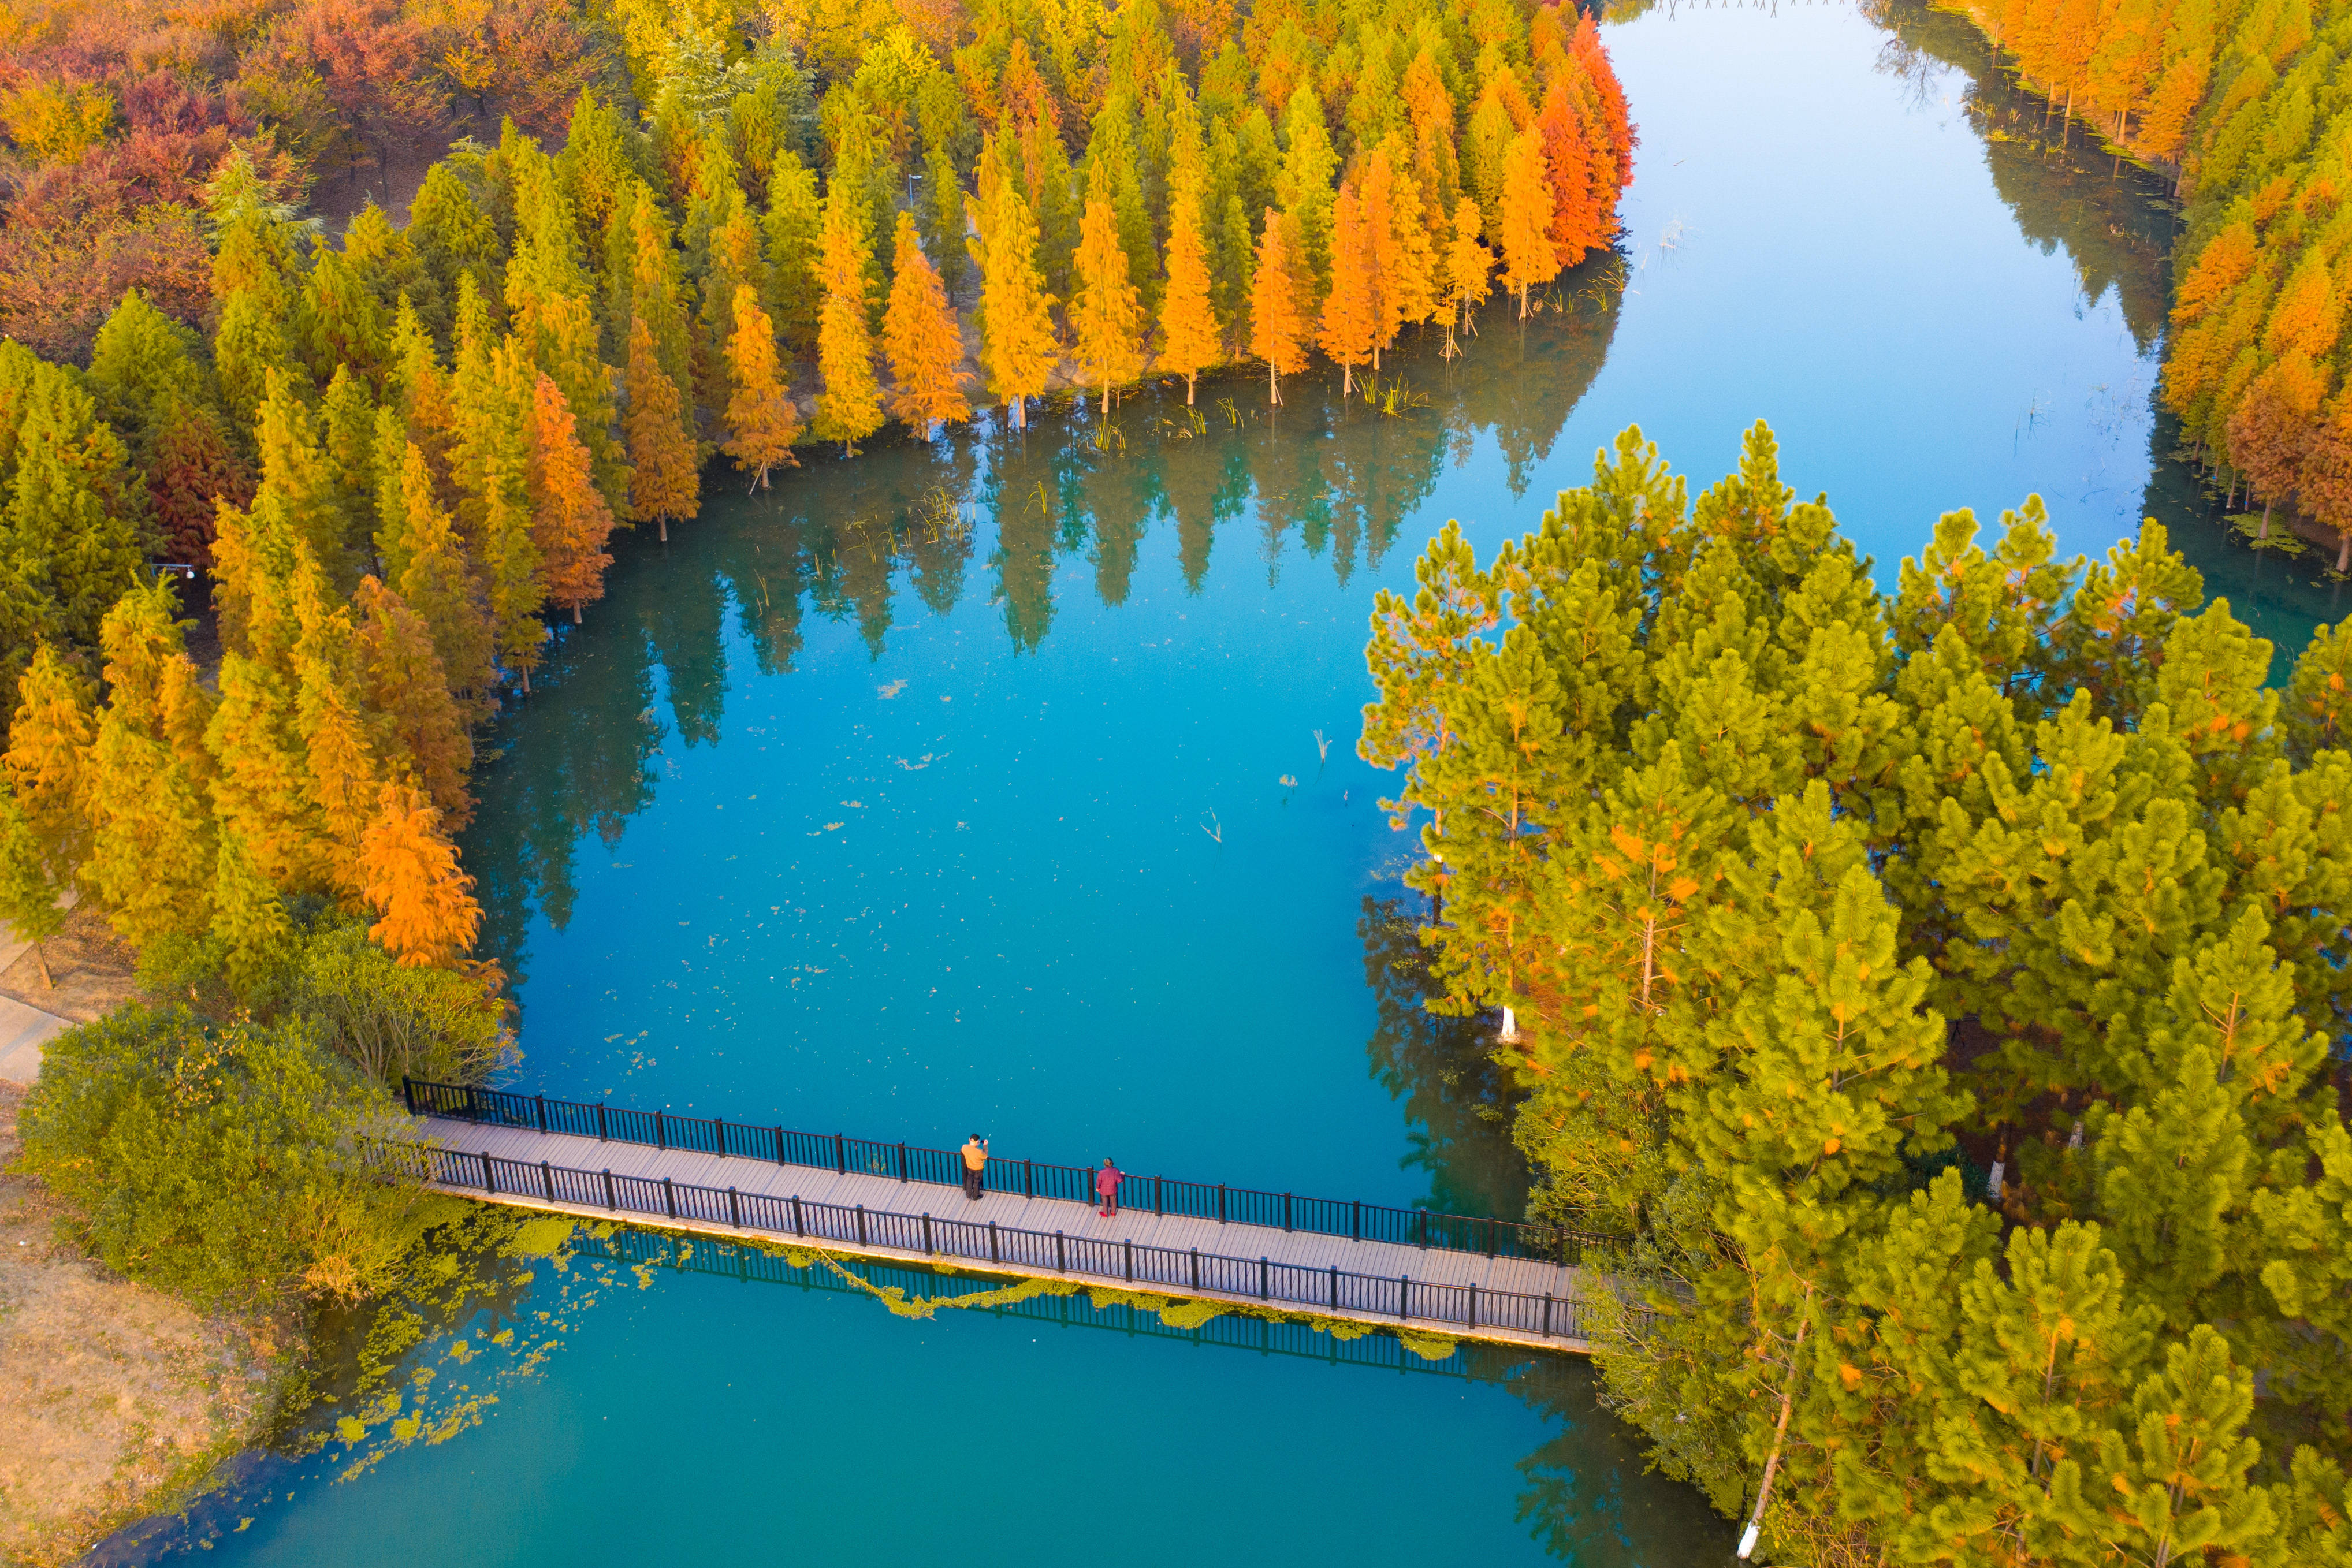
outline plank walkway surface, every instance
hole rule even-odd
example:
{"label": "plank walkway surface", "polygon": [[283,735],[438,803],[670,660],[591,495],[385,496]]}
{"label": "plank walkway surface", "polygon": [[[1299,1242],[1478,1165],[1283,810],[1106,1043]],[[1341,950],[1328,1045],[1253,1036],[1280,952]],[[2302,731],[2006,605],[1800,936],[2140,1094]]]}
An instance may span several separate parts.
{"label": "plank walkway surface", "polygon": [[[1107,1219],[1090,1204],[994,1192],[971,1201],[960,1188],[871,1174],[831,1170],[428,1116],[417,1122],[423,1138],[442,1149],[511,1161],[714,1188],[908,1216],[917,1215],[1185,1251],[1369,1276],[1574,1301],[1583,1293],[1582,1270],[1549,1262],[1411,1246],[1202,1218],[1163,1217],[1129,1207]],[[1276,1305],[1391,1327],[1581,1353],[1589,1348],[1580,1340],[1383,1313],[1326,1310],[1276,1301]],[[614,1218],[602,1207],[501,1192],[488,1199],[514,1207]],[[994,1272],[1079,1280],[1128,1290],[1128,1281],[1116,1276],[1006,1265]],[[823,1249],[899,1260],[920,1260],[925,1254],[877,1245],[862,1247],[827,1239]],[[719,1235],[767,1236],[778,1233],[680,1220],[676,1228]],[[1210,1290],[1180,1290],[1175,1294],[1258,1304],[1254,1298]],[[443,1190],[483,1199],[479,1186],[446,1186]]]}

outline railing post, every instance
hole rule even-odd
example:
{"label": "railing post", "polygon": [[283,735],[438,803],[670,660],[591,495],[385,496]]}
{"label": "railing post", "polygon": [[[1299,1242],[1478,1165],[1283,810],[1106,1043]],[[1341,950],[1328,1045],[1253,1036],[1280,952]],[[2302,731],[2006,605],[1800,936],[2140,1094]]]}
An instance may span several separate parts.
{"label": "railing post", "polygon": [[1476,1325],[1477,1288],[1474,1281],[1468,1288],[1468,1314],[1467,1326],[1474,1331]]}
{"label": "railing post", "polygon": [[482,1163],[484,1177],[484,1186],[486,1193],[495,1196],[497,1192],[490,1158],[486,1153],[479,1156]]}
{"label": "railing post", "polygon": [[608,1210],[617,1211],[619,1207],[616,1198],[613,1174],[607,1166],[603,1172],[603,1182]]}
{"label": "railing post", "polygon": [[1362,1206],[1360,1200],[1351,1200],[1351,1239],[1357,1241],[1362,1240],[1361,1213]]}
{"label": "railing post", "polygon": [[742,1229],[737,1187],[730,1186],[727,1189],[730,1223],[734,1228]]}
{"label": "railing post", "polygon": [[1260,1262],[1261,1300],[1270,1300],[1270,1270],[1269,1260],[1262,1255]]}
{"label": "railing post", "polygon": [[717,1155],[723,1158],[728,1156],[725,1131],[727,1124],[721,1118],[713,1118],[714,1136],[717,1146],[716,1151]]}
{"label": "railing post", "polygon": [[667,1151],[665,1113],[657,1109],[655,1113],[657,1149]]}
{"label": "railing post", "polygon": [[608,1134],[605,1103],[601,1102],[595,1107],[595,1118],[598,1141],[609,1141]]}
{"label": "railing post", "polygon": [[1196,1291],[1200,1289],[1200,1252],[1198,1248],[1190,1249],[1191,1267],[1191,1287]]}
{"label": "railing post", "polygon": [[776,1163],[782,1166],[786,1164],[784,1132],[781,1125],[774,1127],[774,1141],[776,1152]]}
{"label": "railing post", "polygon": [[677,1217],[673,1182],[671,1178],[665,1176],[663,1180],[666,1210],[669,1218],[676,1220]]}
{"label": "railing post", "polygon": [[801,1237],[806,1236],[801,1198],[795,1194],[791,1199],[795,1235]]}
{"label": "railing post", "polygon": [[1408,1319],[1410,1315],[1408,1311],[1410,1277],[1401,1275],[1398,1315],[1401,1320]]}
{"label": "railing post", "polygon": [[924,1253],[928,1256],[934,1254],[936,1250],[933,1242],[931,1217],[926,1210],[921,1216],[921,1224]]}
{"label": "railing post", "polygon": [[533,1095],[537,1130],[543,1134],[548,1131],[544,1094]]}
{"label": "railing post", "polygon": [[1225,1184],[1220,1182],[1217,1188],[1217,1220],[1221,1225],[1226,1222],[1226,1190]]}
{"label": "railing post", "polygon": [[862,1246],[867,1245],[866,1220],[866,1217],[865,1207],[861,1204],[856,1207],[856,1220],[858,1244]]}
{"label": "railing post", "polygon": [[1058,1272],[1067,1272],[1065,1234],[1059,1229],[1055,1234],[1056,1260],[1055,1267]]}
{"label": "railing post", "polygon": [[409,1075],[404,1073],[402,1077],[402,1091],[404,1107],[407,1114],[414,1116],[417,1114],[413,1085]]}
{"label": "railing post", "polygon": [[1154,1207],[1155,1217],[1164,1217],[1164,1186],[1162,1177],[1154,1176]]}
{"label": "railing post", "polygon": [[1552,1296],[1547,1291],[1542,1298],[1542,1310],[1540,1335],[1548,1338],[1551,1333],[1550,1324]]}
{"label": "railing post", "polygon": [[475,1086],[469,1084],[465,1086],[466,1101],[466,1114],[467,1119],[478,1120],[478,1098]]}
{"label": "railing post", "polygon": [[908,1180],[907,1145],[901,1140],[897,1145],[898,1158],[898,1179],[903,1183]]}
{"label": "railing post", "polygon": [[1134,1281],[1133,1244],[1131,1239],[1123,1239],[1125,1277],[1131,1284]]}
{"label": "railing post", "polygon": [[1335,1312],[1339,1307],[1339,1271],[1333,1264],[1330,1269],[1330,1284],[1329,1305]]}
{"label": "railing post", "polygon": [[845,1141],[844,1135],[837,1133],[835,1136],[837,1174],[846,1176],[845,1152]]}
{"label": "railing post", "polygon": [[1034,1163],[1029,1159],[1025,1158],[1022,1161],[1024,1168],[1024,1198],[1034,1198]]}
{"label": "railing post", "polygon": [[546,1200],[551,1203],[554,1199],[554,1186],[551,1174],[551,1164],[543,1159],[541,1165],[543,1191]]}
{"label": "railing post", "polygon": [[1282,1195],[1283,1198],[1284,1229],[1287,1232],[1293,1230],[1292,1206],[1292,1196],[1286,1192]]}
{"label": "railing post", "polygon": [[999,1234],[997,1222],[992,1220],[988,1222],[990,1258],[992,1262],[1001,1260],[999,1246]]}
{"label": "railing post", "polygon": [[1486,1250],[1488,1257],[1493,1260],[1496,1255],[1496,1232],[1495,1221],[1490,1216],[1486,1221],[1487,1245]]}

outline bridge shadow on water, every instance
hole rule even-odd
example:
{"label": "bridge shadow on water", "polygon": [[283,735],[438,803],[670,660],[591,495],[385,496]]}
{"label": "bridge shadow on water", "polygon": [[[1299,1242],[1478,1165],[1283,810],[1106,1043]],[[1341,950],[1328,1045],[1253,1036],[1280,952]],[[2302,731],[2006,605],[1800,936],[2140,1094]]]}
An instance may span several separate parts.
{"label": "bridge shadow on water", "polygon": [[[180,1513],[144,1520],[101,1542],[82,1560],[87,1568],[128,1568],[213,1550],[278,1500],[336,1480],[355,1480],[402,1450],[456,1438],[482,1421],[506,1387],[538,1375],[607,1292],[656,1289],[664,1279],[692,1275],[819,1297],[898,1298],[903,1316],[966,1312],[1028,1324],[1189,1344],[1200,1351],[1321,1363],[1338,1371],[1450,1380],[1502,1388],[1558,1427],[1556,1435],[1519,1460],[1518,1518],[1548,1554],[1571,1563],[1638,1561],[1637,1542],[1655,1547],[1658,1534],[1647,1513],[1639,1458],[1598,1405],[1595,1374],[1577,1358],[1487,1343],[1412,1347],[1384,1330],[1343,1339],[1311,1323],[1231,1312],[1192,1326],[1168,1322],[1147,1305],[1097,1301],[1090,1291],[961,1306],[957,1302],[1003,1290],[1003,1279],[856,1260],[827,1260],[621,1226],[584,1225],[467,1206],[463,1218],[444,1229],[411,1295],[323,1320],[320,1378],[309,1406],[292,1415],[265,1446],[235,1458],[220,1484]],[[475,1375],[437,1389],[428,1367],[447,1368],[453,1344],[483,1345]],[[1728,1527],[1706,1518],[1686,1521],[1687,1560],[1729,1542]]]}

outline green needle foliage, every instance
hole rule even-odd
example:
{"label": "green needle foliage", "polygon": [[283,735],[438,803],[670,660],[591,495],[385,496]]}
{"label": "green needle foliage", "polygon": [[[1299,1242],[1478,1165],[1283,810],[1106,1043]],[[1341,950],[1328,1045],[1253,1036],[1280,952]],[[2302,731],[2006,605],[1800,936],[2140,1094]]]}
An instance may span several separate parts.
{"label": "green needle foliage", "polygon": [[1430,900],[1421,936],[1444,1013],[1515,1012],[1495,1058],[1524,1089],[1514,1131],[1538,1174],[1532,1214],[1623,1232],[1618,1291],[1597,1304],[1607,1399],[1649,1435],[1655,1461],[1736,1515],[1760,1511],[1764,1561],[1817,1563],[2253,1563],[2342,1561],[2352,1364],[2352,1151],[2329,1051],[2352,1038],[2352,752],[2343,747],[2352,627],[2322,630],[2282,693],[2264,686],[2273,651],[2214,602],[2153,520],[2098,562],[2059,560],[2039,498],[2007,515],[1989,544],[1968,512],[1948,514],[1887,596],[1824,504],[1796,499],[1759,423],[1736,473],[1695,500],[1634,429],[1530,531],[1483,563],[1451,525],[1419,562],[1416,595],[1379,597],[1362,755],[1403,774],[1391,821],[1419,827],[1424,857],[1406,879]]}

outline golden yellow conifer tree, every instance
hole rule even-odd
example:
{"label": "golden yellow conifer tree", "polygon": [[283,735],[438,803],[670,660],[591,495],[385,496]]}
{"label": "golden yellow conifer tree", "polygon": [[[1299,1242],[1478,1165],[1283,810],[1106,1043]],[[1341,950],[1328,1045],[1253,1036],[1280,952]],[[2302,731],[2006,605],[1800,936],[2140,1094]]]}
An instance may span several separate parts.
{"label": "golden yellow conifer tree", "polygon": [[971,408],[962,388],[964,345],[960,326],[936,268],[921,247],[918,228],[911,215],[900,214],[894,238],[893,282],[884,322],[884,340],[893,379],[892,412],[925,437],[940,423],[967,420]]}
{"label": "golden yellow conifer tree", "polygon": [[1473,331],[1472,310],[1489,296],[1493,257],[1479,239],[1484,219],[1475,200],[1466,196],[1458,201],[1454,218],[1454,233],[1445,252],[1446,358],[1461,352],[1455,341],[1456,326],[1465,333]]}
{"label": "golden yellow conifer tree", "polygon": [[[1139,290],[1130,283],[1128,256],[1119,240],[1116,214],[1108,199],[1090,196],[1082,222],[1080,244],[1074,262],[1078,282],[1069,311],[1073,357],[1086,372],[1087,381],[1100,385],[1102,413],[1108,414],[1113,387],[1133,381],[1141,372],[1143,315]],[[1097,183],[1107,183],[1103,165],[1097,164]]]}
{"label": "golden yellow conifer tree", "polygon": [[1250,352],[1268,365],[1270,404],[1280,405],[1279,377],[1304,369],[1310,329],[1306,294],[1304,260],[1295,217],[1267,207],[1252,281]]}
{"label": "golden yellow conifer tree", "polygon": [[185,651],[168,583],[160,580],[119,601],[101,628],[109,696],[89,756],[85,797],[91,827],[91,849],[82,877],[106,909],[113,928],[137,948],[166,936],[200,935],[208,925],[216,816],[207,793],[214,768],[205,739],[214,703]]}
{"label": "golden yellow conifer tree", "polygon": [[630,402],[624,424],[633,472],[630,504],[636,518],[653,517],[658,521],[660,539],[666,541],[668,522],[691,517],[698,507],[698,478],[693,452],[684,434],[677,382],[661,368],[654,339],[642,317],[631,324],[626,380]]}
{"label": "golden yellow conifer tree", "polygon": [[1013,429],[1025,429],[1025,399],[1042,393],[1056,363],[1058,348],[1051,317],[1052,298],[1045,290],[1037,266],[1038,229],[1013,178],[999,179],[993,207],[989,215],[982,262],[982,329],[991,388],[1012,409]]}
{"label": "golden yellow conifer tree", "polygon": [[766,486],[772,468],[798,465],[791,447],[802,432],[796,410],[781,374],[772,319],[759,305],[756,293],[749,285],[737,285],[731,314],[735,327],[726,344],[731,387],[726,416],[730,435],[725,447],[740,471],[751,474],[751,490]]}
{"label": "golden yellow conifer tree", "polygon": [[348,605],[312,603],[295,650],[296,723],[306,759],[306,792],[318,829],[316,852],[329,885],[343,899],[355,901],[360,892],[357,869],[360,841],[380,783],[378,764],[369,741],[355,678],[353,632]]}
{"label": "golden yellow conifer tree", "polygon": [[1393,342],[1402,326],[1425,321],[1436,308],[1435,250],[1432,243],[1422,197],[1409,171],[1410,152],[1401,135],[1393,134],[1366,159],[1362,201],[1372,305],[1372,366],[1377,373],[1381,351]]}
{"label": "golden yellow conifer tree", "polygon": [[1202,233],[1198,195],[1187,189],[1177,193],[1171,204],[1165,263],[1167,280],[1160,315],[1161,346],[1158,361],[1160,368],[1182,374],[1187,381],[1187,406],[1193,404],[1198,372],[1221,360],[1223,335],[1212,304],[1207,247]]}
{"label": "golden yellow conifer tree", "polygon": [[372,742],[389,777],[404,770],[422,785],[441,813],[445,831],[458,831],[471,820],[472,801],[467,785],[474,750],[463,712],[452,695],[427,623],[398,593],[372,576],[363,579],[352,602],[359,617],[355,639],[363,712],[370,725]]}
{"label": "golden yellow conifer tree", "polygon": [[19,699],[0,765],[46,860],[68,873],[87,854],[89,831],[85,797],[89,752],[96,735],[88,685],[46,640],[37,644],[31,663],[18,682]]}
{"label": "golden yellow conifer tree", "polygon": [[845,455],[855,455],[856,444],[880,427],[883,418],[867,317],[868,287],[865,227],[856,193],[837,193],[828,195],[821,266],[824,297],[819,323],[819,367],[822,384],[813,430],[817,438],[843,443]]}

